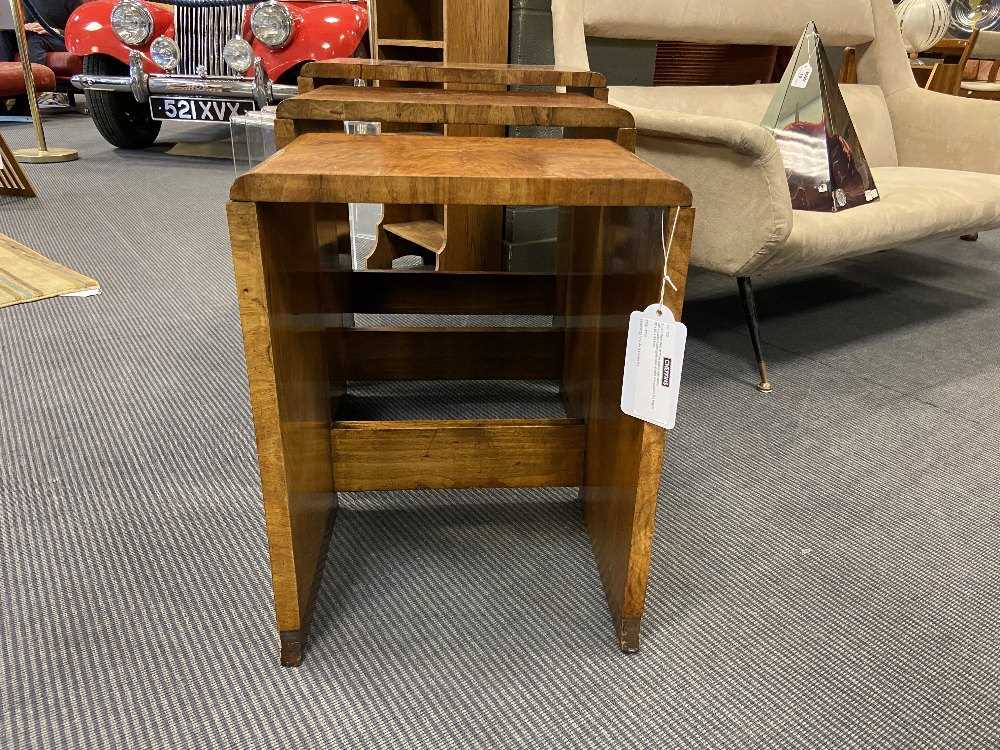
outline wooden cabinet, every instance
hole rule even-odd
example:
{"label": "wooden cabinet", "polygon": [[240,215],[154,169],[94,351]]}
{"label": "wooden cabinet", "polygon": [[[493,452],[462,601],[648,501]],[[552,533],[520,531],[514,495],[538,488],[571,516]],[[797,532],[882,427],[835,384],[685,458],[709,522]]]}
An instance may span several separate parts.
{"label": "wooden cabinet", "polygon": [[[370,0],[370,37],[373,59],[455,63],[506,63],[508,55],[509,0]],[[383,248],[387,241],[411,246],[440,269],[444,265],[454,270],[490,269],[499,270],[503,265],[499,242],[502,237],[502,207],[484,207],[396,207],[395,216],[385,219],[391,230],[379,229]],[[504,128],[461,125],[442,127],[445,135],[501,136]],[[466,89],[463,84],[416,84]],[[403,234],[392,232],[393,226],[403,226]],[[409,84],[393,81],[392,86]]]}
{"label": "wooden cabinet", "polygon": [[373,58],[380,60],[408,60],[425,61],[503,63],[507,61],[509,25],[509,0],[370,0],[370,38]]}

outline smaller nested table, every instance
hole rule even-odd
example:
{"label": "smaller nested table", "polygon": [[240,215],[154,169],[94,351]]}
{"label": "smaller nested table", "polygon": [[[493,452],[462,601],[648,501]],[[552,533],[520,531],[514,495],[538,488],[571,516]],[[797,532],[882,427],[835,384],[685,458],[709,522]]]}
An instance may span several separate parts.
{"label": "smaller nested table", "polygon": [[[310,132],[234,183],[228,209],[262,482],[282,664],[297,665],[301,660],[337,505],[336,491],[487,487],[580,486],[585,519],[621,649],[637,650],[665,431],[621,413],[619,406],[628,315],[659,299],[664,258],[660,237],[664,219],[677,226],[668,269],[677,291],[668,290],[664,301],[680,318],[693,219],[688,188],[611,141],[484,138],[430,138],[408,135],[358,137]],[[478,205],[555,205],[564,207],[557,273],[351,271],[348,202]],[[541,379],[559,382],[566,416],[558,419],[391,421],[339,418],[338,407],[354,381],[407,380]],[[354,326],[354,313],[554,315],[554,325],[546,328],[423,328]]]}
{"label": "smaller nested table", "polygon": [[[430,131],[453,137],[504,136],[508,126],[563,127],[566,137],[609,138],[634,151],[635,140],[634,118],[625,110],[609,104],[605,76],[591,71],[540,66],[378,61],[349,58],[309,63],[299,77],[300,94],[279,104],[274,130],[279,148],[306,132],[344,132],[344,121],[380,122],[383,132]],[[443,206],[395,204],[384,211],[367,268],[389,268],[396,257],[418,254],[428,265],[443,271],[502,270],[506,267],[502,206]],[[566,91],[507,91],[508,87],[565,87]],[[344,84],[362,78],[377,85],[361,87]]]}
{"label": "smaller nested table", "polygon": [[[607,103],[608,93],[605,76],[591,71],[550,66],[382,61],[341,58],[306,64],[299,79],[300,94],[279,104],[275,132],[280,147],[306,132],[329,132],[341,129],[344,120],[371,120],[399,126],[445,127],[453,135],[502,136],[504,126],[541,126],[585,129],[581,136],[618,138],[617,131],[635,128],[630,113]],[[552,91],[508,91],[508,87],[565,87],[565,94]],[[360,87],[349,85],[356,79],[379,85]],[[628,146],[634,147],[634,131],[624,135]]]}

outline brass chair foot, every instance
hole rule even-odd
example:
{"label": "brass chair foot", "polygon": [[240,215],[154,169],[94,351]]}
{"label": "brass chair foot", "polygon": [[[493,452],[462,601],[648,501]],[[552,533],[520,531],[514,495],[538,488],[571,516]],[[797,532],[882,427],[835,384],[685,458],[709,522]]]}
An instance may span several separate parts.
{"label": "brass chair foot", "polygon": [[757,390],[763,393],[770,393],[772,390],[772,385],[769,380],[768,368],[765,360],[761,359],[758,363],[759,375],[759,382],[756,386]]}

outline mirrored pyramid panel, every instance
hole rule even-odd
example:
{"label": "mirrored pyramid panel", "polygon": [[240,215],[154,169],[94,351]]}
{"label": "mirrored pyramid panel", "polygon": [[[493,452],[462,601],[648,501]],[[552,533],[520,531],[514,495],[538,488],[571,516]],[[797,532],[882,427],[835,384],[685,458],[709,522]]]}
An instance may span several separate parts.
{"label": "mirrored pyramid panel", "polygon": [[866,158],[814,22],[810,22],[802,34],[762,123],[773,132],[783,159],[793,208],[797,210],[835,212],[878,200],[878,192]]}

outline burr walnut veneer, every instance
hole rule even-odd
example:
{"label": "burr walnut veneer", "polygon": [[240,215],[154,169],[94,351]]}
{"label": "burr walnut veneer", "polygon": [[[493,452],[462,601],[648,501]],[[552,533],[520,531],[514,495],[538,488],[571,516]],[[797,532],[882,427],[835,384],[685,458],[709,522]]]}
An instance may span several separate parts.
{"label": "burr walnut veneer", "polygon": [[[693,216],[687,187],[610,141],[577,139],[431,138],[411,135],[353,136],[309,132],[234,183],[228,210],[262,483],[282,664],[297,665],[301,658],[337,506],[337,491],[487,487],[580,486],[586,524],[622,650],[637,650],[665,431],[621,413],[619,403],[628,315],[659,297],[663,260],[660,236],[663,219],[677,224],[669,271],[677,290],[663,300],[680,317]],[[347,202],[474,205],[556,205],[564,207],[557,273],[351,271]],[[566,417],[553,419],[398,421],[346,419],[337,414],[352,381],[397,380],[542,379],[560,382]],[[529,328],[425,328],[355,326],[355,313],[554,315],[552,326]]]}

